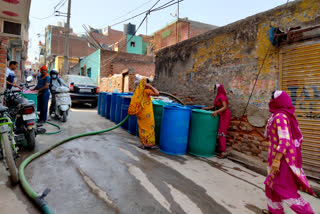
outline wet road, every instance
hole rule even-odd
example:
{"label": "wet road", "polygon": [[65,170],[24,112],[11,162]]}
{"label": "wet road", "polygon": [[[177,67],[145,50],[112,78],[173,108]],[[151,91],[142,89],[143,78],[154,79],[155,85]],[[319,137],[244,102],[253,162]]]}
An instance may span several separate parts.
{"label": "wet road", "polygon": [[[260,213],[260,209],[265,208],[266,202],[263,189],[264,177],[228,160],[221,160],[214,158],[206,159],[189,156],[172,156],[164,154],[159,151],[147,151],[136,148],[139,143],[138,138],[120,128],[113,131],[100,135],[82,138],[73,141],[57,148],[33,162],[27,167],[26,172],[27,179],[37,192],[41,192],[49,186],[51,192],[46,199],[55,212],[60,214],[79,213],[138,213],[184,213],[197,214]],[[64,138],[85,132],[99,130],[111,127],[115,125],[97,114],[95,110],[79,107],[73,109],[68,122],[62,125],[63,130],[61,134],[48,136],[44,135],[38,137],[39,144],[36,149],[41,150]],[[7,207],[8,214],[20,209],[18,213],[38,213],[17,186],[10,194],[19,205],[15,207]],[[320,210],[319,200],[306,196],[315,210]],[[0,188],[0,200],[2,194]]]}

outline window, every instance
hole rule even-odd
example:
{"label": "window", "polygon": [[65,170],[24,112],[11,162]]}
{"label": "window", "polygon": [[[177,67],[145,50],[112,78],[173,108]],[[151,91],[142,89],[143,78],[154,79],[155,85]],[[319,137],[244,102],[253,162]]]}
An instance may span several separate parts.
{"label": "window", "polygon": [[4,33],[12,34],[17,35],[21,35],[21,24],[11,22],[7,21],[4,21],[3,30]]}
{"label": "window", "polygon": [[87,71],[87,76],[90,77],[91,77],[91,68],[88,68]]}
{"label": "window", "polygon": [[135,47],[135,42],[131,42],[130,46],[133,47]]}

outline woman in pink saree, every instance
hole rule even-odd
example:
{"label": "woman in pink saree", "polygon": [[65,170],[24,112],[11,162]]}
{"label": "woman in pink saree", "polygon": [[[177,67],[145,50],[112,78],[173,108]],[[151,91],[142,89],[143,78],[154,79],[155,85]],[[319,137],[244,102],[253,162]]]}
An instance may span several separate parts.
{"label": "woman in pink saree", "polygon": [[298,189],[299,189],[315,196],[316,196],[309,185],[305,174],[302,168],[301,146],[303,137],[294,113],[295,109],[289,96],[285,91],[275,91],[269,104],[269,110],[272,114],[269,119],[265,134],[266,138],[270,141],[269,145],[268,160],[268,175],[265,181],[265,189],[267,200],[268,210],[263,210],[264,213],[279,214],[284,214],[282,203],[284,202],[288,204],[292,210],[299,214],[314,214],[313,210],[308,202],[298,194]]}
{"label": "woman in pink saree", "polygon": [[219,113],[218,141],[219,139],[217,150],[217,151],[222,154],[217,157],[219,158],[225,158],[227,154],[226,153],[226,139],[227,131],[230,125],[231,119],[231,112],[228,108],[229,102],[228,104],[228,100],[225,89],[224,89],[223,85],[219,84],[216,84],[214,89],[216,94],[213,106],[209,107],[205,107],[201,109],[208,110],[212,110],[217,109],[212,114],[212,116],[216,117]]}

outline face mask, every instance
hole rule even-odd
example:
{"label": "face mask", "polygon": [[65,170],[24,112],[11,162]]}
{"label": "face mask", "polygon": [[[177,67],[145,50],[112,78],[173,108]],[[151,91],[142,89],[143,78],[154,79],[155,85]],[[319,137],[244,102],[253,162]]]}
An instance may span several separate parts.
{"label": "face mask", "polygon": [[52,75],[52,78],[55,79],[57,78],[57,75]]}

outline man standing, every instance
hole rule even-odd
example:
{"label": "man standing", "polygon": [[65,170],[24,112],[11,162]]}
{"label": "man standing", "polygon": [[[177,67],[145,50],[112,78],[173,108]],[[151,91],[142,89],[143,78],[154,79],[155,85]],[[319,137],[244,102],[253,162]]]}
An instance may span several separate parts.
{"label": "man standing", "polygon": [[41,77],[38,80],[37,86],[32,90],[36,90],[38,94],[37,101],[38,99],[38,108],[40,112],[39,120],[39,124],[42,124],[46,122],[47,121],[48,103],[50,95],[49,89],[50,79],[48,72],[47,74],[48,70],[47,67],[45,65],[40,68]]}
{"label": "man standing", "polygon": [[21,87],[18,87],[20,86],[14,84],[15,74],[15,70],[17,69],[18,65],[19,64],[15,61],[11,61],[9,64],[9,67],[6,68],[6,77],[7,87],[5,88],[10,89],[13,87],[16,87],[21,89]]}

